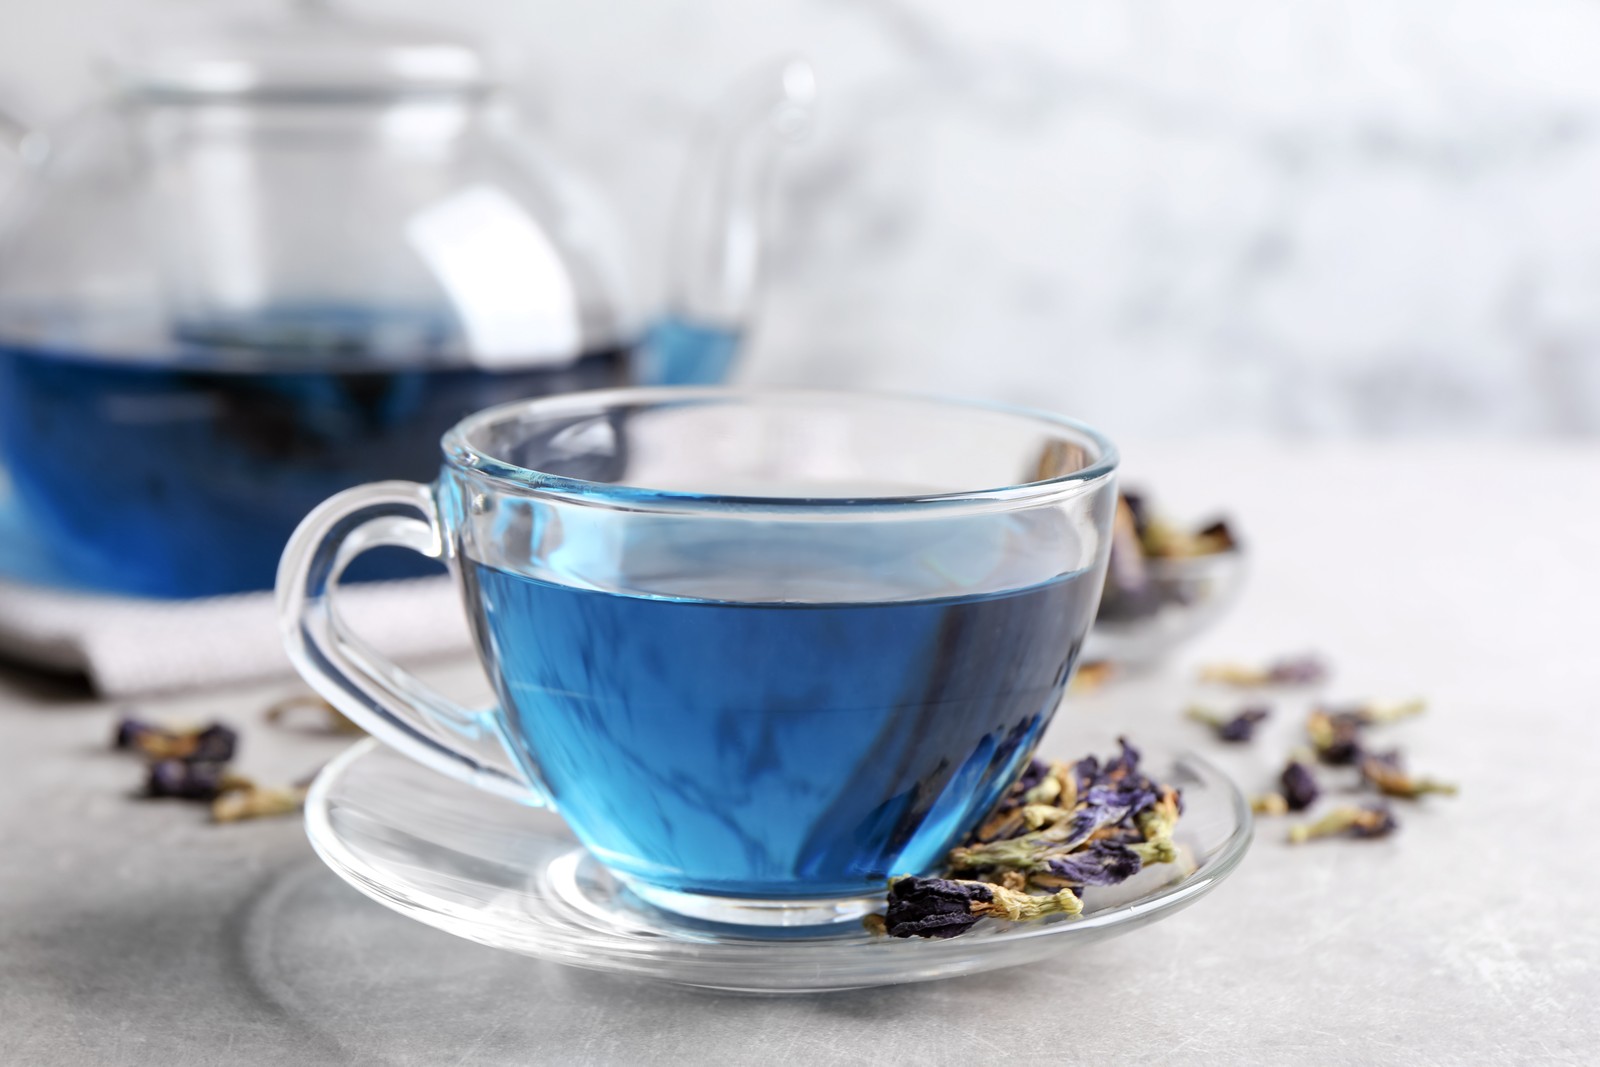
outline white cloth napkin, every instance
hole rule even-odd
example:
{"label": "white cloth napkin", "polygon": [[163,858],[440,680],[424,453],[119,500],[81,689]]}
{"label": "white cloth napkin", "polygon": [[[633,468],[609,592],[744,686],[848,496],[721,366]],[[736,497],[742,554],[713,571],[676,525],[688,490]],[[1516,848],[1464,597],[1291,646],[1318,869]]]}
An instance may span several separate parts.
{"label": "white cloth napkin", "polygon": [[[293,670],[281,643],[272,593],[266,592],[184,601],[154,600],[60,590],[0,579],[0,656],[50,670],[84,674],[99,694],[114,698],[291,675]],[[342,614],[351,627],[384,654],[399,660],[466,654],[473,645],[452,579],[442,577],[341,587],[338,594]]]}

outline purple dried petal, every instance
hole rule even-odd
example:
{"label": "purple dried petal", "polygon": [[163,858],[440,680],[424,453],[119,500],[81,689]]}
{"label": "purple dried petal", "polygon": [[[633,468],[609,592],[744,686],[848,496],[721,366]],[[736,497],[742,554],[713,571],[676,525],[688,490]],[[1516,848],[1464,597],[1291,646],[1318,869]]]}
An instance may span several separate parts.
{"label": "purple dried petal", "polygon": [[1293,811],[1301,811],[1310,807],[1316,800],[1321,792],[1313,773],[1306,765],[1298,761],[1291,761],[1286,767],[1281,776],[1281,791],[1288,808]]}
{"label": "purple dried petal", "polygon": [[1089,885],[1115,885],[1137,874],[1142,865],[1138,855],[1122,844],[1098,841],[1087,848],[1049,860],[1045,866],[1048,872],[1078,886]]}
{"label": "purple dried petal", "polygon": [[224,763],[199,762],[177,759],[156,760],[149,765],[146,784],[146,794],[151,797],[170,797],[207,801],[215,799],[223,790],[227,769]]}
{"label": "purple dried petal", "polygon": [[1363,765],[1372,764],[1377,767],[1404,774],[1403,754],[1400,749],[1396,748],[1385,752],[1369,752],[1363,753],[1362,760]]}
{"label": "purple dried petal", "polygon": [[1118,742],[1120,750],[1119,754],[1106,764],[1102,773],[1104,777],[1113,778],[1136,775],[1142,754],[1124,737],[1119,737]]}
{"label": "purple dried petal", "polygon": [[1121,495],[1121,502],[1126,505],[1135,528],[1141,538],[1149,523],[1149,510],[1143,493],[1135,491],[1124,491]]}
{"label": "purple dried petal", "polygon": [[1325,662],[1321,658],[1311,654],[1289,657],[1274,662],[1268,669],[1267,673],[1270,683],[1285,685],[1313,685],[1323,682],[1329,676],[1329,670]]}
{"label": "purple dried petal", "polygon": [[1349,830],[1352,836],[1363,838],[1372,838],[1385,836],[1397,829],[1399,824],[1388,805],[1368,805],[1363,808],[1362,817],[1354,821]]}
{"label": "purple dried petal", "polygon": [[1068,821],[1066,831],[1059,839],[1059,846],[1066,848],[1077,847],[1102,828],[1117,825],[1156,803],[1160,795],[1147,783],[1141,780],[1133,783],[1092,786],[1082,797],[1079,806]]}
{"label": "purple dried petal", "polygon": [[129,716],[119,720],[114,733],[113,746],[116,750],[134,748],[141,737],[151,734],[164,734],[168,732],[153,724]]}
{"label": "purple dried petal", "polygon": [[982,916],[973,912],[974,904],[986,904],[993,900],[993,890],[982,883],[923,877],[906,877],[893,880],[889,887],[885,920],[888,935],[896,937],[950,938],[965,932],[978,922]]}
{"label": "purple dried petal", "polygon": [[189,759],[199,762],[226,762],[233,759],[237,750],[238,736],[236,731],[221,723],[213,723],[195,736],[195,748]]}
{"label": "purple dried petal", "polygon": [[1356,712],[1319,709],[1313,712],[1308,723],[1308,727],[1318,759],[1329,765],[1347,765],[1356,762],[1362,752],[1362,729],[1365,723],[1361,716]]}
{"label": "purple dried petal", "polygon": [[1225,742],[1242,743],[1251,741],[1257,726],[1270,716],[1270,708],[1263,706],[1244,708],[1231,719],[1224,722],[1216,728],[1217,736]]}
{"label": "purple dried petal", "polygon": [[1012,787],[1011,794],[1018,797],[1040,784],[1049,773],[1050,767],[1046,761],[1034,758],[1029,763]]}

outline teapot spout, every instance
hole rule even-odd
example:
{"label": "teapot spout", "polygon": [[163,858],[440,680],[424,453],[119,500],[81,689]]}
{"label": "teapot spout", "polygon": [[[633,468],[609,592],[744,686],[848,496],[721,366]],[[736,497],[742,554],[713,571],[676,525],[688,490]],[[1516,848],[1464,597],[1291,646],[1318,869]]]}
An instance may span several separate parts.
{"label": "teapot spout", "polygon": [[677,204],[668,270],[667,314],[653,327],[641,354],[638,376],[647,384],[706,384],[722,381],[731,369],[758,294],[764,245],[763,209],[781,151],[803,138],[811,127],[816,79],[809,63],[791,58],[761,70],[740,85],[719,110],[702,147],[692,157]]}

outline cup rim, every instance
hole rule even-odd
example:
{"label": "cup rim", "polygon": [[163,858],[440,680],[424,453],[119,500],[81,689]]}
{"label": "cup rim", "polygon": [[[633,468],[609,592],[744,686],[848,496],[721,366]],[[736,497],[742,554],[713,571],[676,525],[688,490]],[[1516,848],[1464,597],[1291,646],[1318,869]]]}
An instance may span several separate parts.
{"label": "cup rim", "polygon": [[[804,512],[885,510],[904,511],[1030,507],[1081,494],[1113,478],[1121,459],[1117,448],[1104,434],[1078,419],[1034,408],[995,401],[907,391],[769,386],[625,386],[517,400],[483,409],[465,417],[442,436],[441,448],[449,465],[507,486],[588,505],[626,509],[701,512],[718,510]],[[752,398],[908,401],[995,413],[1073,432],[1086,440],[1098,452],[1094,461],[1080,470],[1038,481],[942,493],[846,497],[820,497],[702,493],[598,482],[546,473],[500,460],[470,444],[470,437],[483,427],[514,412],[533,410],[552,415],[615,406],[669,402],[747,400]]]}

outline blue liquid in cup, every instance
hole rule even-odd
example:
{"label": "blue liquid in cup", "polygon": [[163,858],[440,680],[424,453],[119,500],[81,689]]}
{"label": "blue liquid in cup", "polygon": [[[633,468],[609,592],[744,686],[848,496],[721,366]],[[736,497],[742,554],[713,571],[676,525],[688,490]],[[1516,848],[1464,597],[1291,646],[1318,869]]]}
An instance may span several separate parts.
{"label": "blue liquid in cup", "polygon": [[515,736],[569,824],[601,861],[621,873],[670,890],[714,895],[801,898],[857,895],[881,889],[887,875],[929,871],[990,807],[1033,748],[1061,696],[1098,597],[1098,582],[1080,572],[1009,592],[880,603],[757,603],[645,597],[558,584],[463,561],[478,636]]}

